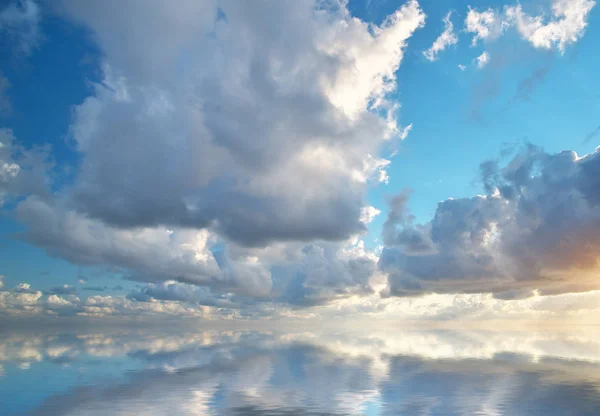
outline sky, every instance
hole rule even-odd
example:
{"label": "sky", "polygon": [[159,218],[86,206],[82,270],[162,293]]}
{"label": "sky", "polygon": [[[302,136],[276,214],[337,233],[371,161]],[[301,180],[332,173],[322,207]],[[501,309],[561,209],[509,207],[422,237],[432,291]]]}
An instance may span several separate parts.
{"label": "sky", "polygon": [[319,0],[240,2],[225,0],[135,2],[72,0],[45,1],[21,0],[0,3],[0,318],[159,318],[240,319],[377,317],[388,319],[565,318],[592,320],[600,301],[597,260],[600,252],[600,118],[597,41],[600,37],[600,15],[594,0],[453,1]]}

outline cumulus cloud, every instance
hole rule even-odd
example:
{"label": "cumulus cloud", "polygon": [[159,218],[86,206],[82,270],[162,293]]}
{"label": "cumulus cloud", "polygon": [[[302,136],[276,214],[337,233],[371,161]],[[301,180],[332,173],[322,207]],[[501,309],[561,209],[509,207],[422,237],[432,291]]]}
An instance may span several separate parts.
{"label": "cumulus cloud", "polygon": [[149,284],[138,291],[131,292],[127,297],[130,299],[147,302],[154,300],[159,300],[178,301],[190,303],[195,303],[203,305],[220,307],[235,308],[239,307],[236,303],[232,301],[226,296],[218,298],[213,295],[208,288],[187,284],[170,281],[154,284]]}
{"label": "cumulus cloud", "polygon": [[[209,228],[240,245],[255,246],[283,240],[342,240],[366,229],[360,220],[365,182],[372,179],[369,174],[367,155],[377,155],[382,142],[404,134],[395,121],[396,106],[387,103],[386,96],[396,88],[395,72],[400,64],[407,41],[424,22],[425,17],[415,0],[407,2],[376,27],[352,17],[343,4],[309,1],[242,4],[235,2],[189,1],[174,9],[159,2],[144,4],[143,10],[135,3],[110,7],[93,2],[64,0],[59,9],[64,16],[90,29],[105,55],[103,82],[95,86],[95,93],[77,107],[70,132],[84,161],[71,197],[78,212],[121,228],[154,226]],[[148,27],[170,27],[168,37],[161,32],[147,32]]]}
{"label": "cumulus cloud", "polygon": [[17,1],[9,1],[4,8],[0,9],[0,41],[7,44],[14,49],[15,54],[29,55],[39,44],[41,40],[41,34],[39,28],[39,23],[41,19],[41,14],[40,9],[36,2],[32,0],[19,0]]}
{"label": "cumulus cloud", "polygon": [[[409,37],[424,24],[425,15],[415,0],[408,1],[376,26],[351,16],[345,3],[308,1],[249,4],[236,2],[186,1],[175,9],[159,1],[108,5],[90,1],[63,0],[52,6],[53,13],[87,29],[103,53],[102,80],[92,86],[92,94],[74,108],[69,134],[81,159],[72,183],[49,194],[47,162],[25,163],[35,151],[17,148],[10,130],[4,131],[0,193],[20,196],[15,212],[25,228],[20,237],[47,250],[49,254],[82,265],[108,267],[130,279],[150,283],[121,302],[153,303],[175,299],[195,304],[237,306],[247,298],[313,305],[357,293],[370,293],[378,257],[358,239],[379,211],[364,201],[367,184],[387,181],[390,161],[380,155],[382,147],[406,138],[412,125],[401,127],[396,120],[399,106],[386,98],[396,89],[396,75]],[[46,182],[29,180],[39,169]],[[168,27],[169,31],[148,31],[148,27]],[[39,190],[24,183],[41,183]],[[51,295],[65,295],[59,287]]]}
{"label": "cumulus cloud", "polygon": [[139,318],[182,316],[209,318],[213,317],[212,312],[216,318],[226,318],[228,312],[221,313],[208,307],[173,301],[152,299],[142,302],[120,296],[90,296],[86,298],[80,298],[74,295],[74,291],[64,287],[56,288],[45,293],[33,289],[29,283],[22,283],[12,289],[0,289],[0,314],[4,319],[9,318],[38,317],[46,315],[50,316],[54,315],[104,318],[117,317],[134,319]]}
{"label": "cumulus cloud", "polygon": [[481,12],[469,6],[468,12],[465,21],[465,30],[469,33],[473,33],[472,46],[475,46],[479,40],[485,41],[486,40],[494,39],[500,36],[505,28],[505,24],[498,12],[497,12],[492,9],[488,9]]}
{"label": "cumulus cloud", "polygon": [[595,1],[591,0],[554,0],[552,6],[552,15],[550,19],[547,19],[543,16],[531,16],[524,12],[520,4],[506,8],[505,12],[508,21],[516,26],[521,36],[537,48],[550,49],[555,47],[562,53],[567,45],[576,42],[583,36],[587,23],[587,18],[589,13],[595,5]]}
{"label": "cumulus cloud", "polygon": [[[571,151],[549,154],[531,145],[502,167],[494,161],[481,164],[482,178],[487,193],[472,198],[450,199],[439,203],[435,216],[431,221],[417,228],[406,221],[405,204],[393,204],[386,225],[386,244],[379,261],[379,268],[388,273],[388,290],[391,295],[407,295],[431,292],[446,293],[492,292],[500,298],[528,297],[537,290],[541,293],[561,293],[597,289],[597,254],[600,250],[599,228],[600,217],[597,174],[600,168],[600,151],[581,157]],[[418,251],[407,240],[427,249]],[[403,238],[406,233],[412,238]]]}
{"label": "cumulus cloud", "polygon": [[20,220],[29,226],[23,238],[45,248],[52,255],[61,257],[78,264],[115,266],[129,271],[132,278],[145,281],[166,280],[174,279],[189,283],[222,285],[254,294],[271,290],[270,274],[258,265],[253,267],[244,259],[227,259],[227,264],[220,267],[210,249],[215,240],[215,235],[207,230],[179,229],[171,230],[164,227],[124,229],[109,226],[36,197],[29,197],[17,207],[17,213]]}
{"label": "cumulus cloud", "polygon": [[[119,229],[88,218],[74,211],[55,206],[37,197],[29,197],[17,207],[17,216],[28,228],[20,237],[45,248],[50,255],[62,257],[76,264],[118,267],[130,279],[148,282],[176,281],[206,287],[193,289],[187,286],[176,286],[171,283],[146,288],[143,296],[155,294],[160,287],[165,290],[176,289],[180,294],[184,287],[205,304],[220,302],[219,294],[235,293],[236,295],[257,298],[283,297],[291,302],[302,303],[310,299],[315,302],[359,291],[369,291],[369,280],[376,271],[377,256],[355,237],[350,241],[334,242],[317,241],[309,244],[299,242],[274,244],[263,248],[246,248],[229,242],[225,247],[216,235],[207,230],[151,228]],[[374,207],[363,208],[362,221],[369,222],[380,212]],[[212,293],[215,297],[213,301],[205,300]]]}
{"label": "cumulus cloud", "polygon": [[5,315],[12,315],[12,316],[32,313],[37,314],[41,313],[42,309],[38,301],[39,301],[42,296],[42,292],[30,290],[28,284],[22,284],[13,290],[0,290],[0,314]]}
{"label": "cumulus cloud", "polygon": [[423,52],[424,56],[430,61],[434,62],[437,58],[437,55],[443,51],[449,46],[454,45],[458,43],[458,36],[454,32],[454,27],[451,21],[451,16],[452,12],[448,12],[448,13],[444,19],[444,23],[445,29],[434,42],[431,47],[427,50]]}
{"label": "cumulus cloud", "polygon": [[521,37],[531,43],[535,48],[548,49],[556,48],[563,54],[567,45],[575,43],[584,35],[589,13],[596,4],[594,0],[553,0],[551,8],[552,12],[550,18],[544,15],[533,16],[524,12],[521,4],[506,6],[502,12],[491,9],[480,12],[470,7],[465,22],[465,30],[473,35],[472,45],[475,46],[479,40],[485,41],[495,39],[502,35],[508,28],[515,27]]}

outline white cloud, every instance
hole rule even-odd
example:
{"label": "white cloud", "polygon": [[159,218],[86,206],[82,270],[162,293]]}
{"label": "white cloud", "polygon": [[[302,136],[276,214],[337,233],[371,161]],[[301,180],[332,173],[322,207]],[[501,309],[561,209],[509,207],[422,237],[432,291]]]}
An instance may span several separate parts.
{"label": "white cloud", "polygon": [[562,53],[569,44],[576,43],[584,34],[589,13],[596,4],[594,0],[552,0],[552,16],[548,18],[544,15],[532,16],[524,12],[521,4],[505,7],[502,13],[491,9],[480,12],[470,7],[465,22],[465,30],[473,35],[472,46],[476,45],[479,40],[490,40],[498,38],[510,27],[515,27],[523,39],[528,40],[535,48],[549,49],[556,48]]}
{"label": "white cloud", "polygon": [[[217,19],[217,3],[187,1],[175,9],[157,1],[141,6],[135,3],[110,7],[91,1],[61,1],[65,15],[90,29],[105,55],[103,82],[95,86],[95,93],[76,108],[71,132],[84,161],[70,197],[78,211],[117,227],[180,227],[210,228],[221,236],[247,246],[260,246],[274,241],[343,240],[365,229],[360,219],[365,184],[373,177],[365,169],[370,157],[376,159],[384,140],[405,138],[408,129],[401,130],[396,123],[397,106],[387,102],[386,96],[397,88],[395,76],[411,34],[423,25],[425,17],[416,1],[411,0],[391,14],[382,24],[376,27],[351,16],[345,5],[325,8],[322,2],[307,1],[247,4],[227,1],[218,4],[224,18]],[[170,27],[169,35],[148,33],[147,27]],[[381,173],[378,180],[385,181],[388,175]]]}
{"label": "white cloud", "polygon": [[445,29],[434,42],[431,47],[427,50],[423,52],[424,56],[430,61],[434,62],[437,58],[437,55],[443,51],[449,46],[454,45],[458,43],[458,36],[454,33],[454,29],[453,25],[451,21],[451,16],[452,12],[448,12],[448,13],[444,19],[444,23]]}
{"label": "white cloud", "polygon": [[373,221],[374,218],[378,216],[381,212],[381,211],[372,206],[367,206],[369,207],[364,207],[361,213],[361,222],[363,222],[367,224]]}
{"label": "white cloud", "polygon": [[550,49],[556,47],[560,52],[564,52],[566,45],[577,42],[583,35],[587,24],[587,18],[589,13],[595,5],[595,1],[591,0],[554,0],[552,6],[552,12],[553,16],[546,22],[545,16],[530,16],[524,12],[520,4],[506,8],[506,14],[507,18],[511,23],[516,25],[517,29],[523,38],[527,40],[536,48]]}
{"label": "white cloud", "polygon": [[492,9],[490,9],[480,12],[470,6],[465,21],[465,30],[469,33],[473,33],[472,46],[475,46],[479,40],[484,41],[494,39],[500,36],[505,28],[505,24],[497,12]]}
{"label": "white cloud", "polygon": [[490,58],[489,54],[485,51],[482,54],[476,58],[476,64],[479,69],[481,69],[485,67],[489,62]]}
{"label": "white cloud", "polygon": [[462,64],[459,64],[458,67],[461,71],[465,71],[467,68],[468,67]]}

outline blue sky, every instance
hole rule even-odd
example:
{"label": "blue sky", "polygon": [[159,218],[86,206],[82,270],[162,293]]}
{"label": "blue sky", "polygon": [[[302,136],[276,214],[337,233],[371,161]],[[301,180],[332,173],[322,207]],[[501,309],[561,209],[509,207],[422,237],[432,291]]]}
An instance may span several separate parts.
{"label": "blue sky", "polygon": [[[480,1],[370,1],[330,2],[321,9],[310,2],[247,11],[232,2],[207,1],[168,10],[156,2],[142,12],[132,2],[115,11],[108,6],[62,1],[55,4],[27,0],[8,2],[0,13],[1,126],[13,139],[3,164],[19,167],[18,175],[7,178],[0,220],[0,271],[6,291],[24,281],[47,297],[56,287],[75,286],[76,303],[96,294],[215,307],[256,308],[263,314],[266,300],[310,307],[353,297],[469,293],[474,278],[477,292],[518,298],[542,291],[552,295],[596,289],[591,276],[599,242],[582,231],[598,225],[593,179],[575,183],[556,155],[566,149],[589,158],[569,160],[575,169],[594,172],[600,117],[597,45],[600,13],[592,0]],[[508,223],[532,203],[540,204],[557,189],[586,208],[564,211],[560,206],[535,220],[527,237],[515,233],[525,222]],[[480,165],[489,160],[499,161],[495,177],[522,193],[519,201],[502,194],[514,213],[496,214],[494,191],[483,187]],[[468,225],[474,215],[467,206],[442,225],[451,199],[474,205],[477,194],[486,195],[485,207],[475,208],[486,224]],[[468,232],[471,243],[482,235],[502,235],[493,249],[482,243],[456,254],[461,242],[443,242]],[[527,184],[511,182],[511,166],[546,163]],[[424,54],[449,25],[454,41],[441,47],[432,61]],[[390,216],[390,199],[411,190],[396,219]],[[370,223],[359,220],[359,204],[381,211]],[[386,183],[379,181],[381,166],[357,172],[375,158],[385,162]],[[467,22],[486,13],[496,19],[472,29]],[[416,254],[405,240],[407,233],[427,247]],[[528,268],[498,273],[505,260]],[[555,265],[541,260],[555,257],[558,249],[565,258]],[[555,227],[557,210],[562,210],[565,228]],[[512,250],[527,243],[527,260]],[[566,240],[587,250],[559,248]],[[558,246],[546,247],[541,241],[553,237]],[[547,283],[559,275],[560,285]],[[539,147],[527,154],[528,143]],[[422,264],[439,264],[433,271]],[[125,15],[131,24],[114,18]],[[485,66],[476,62],[484,53]]]}

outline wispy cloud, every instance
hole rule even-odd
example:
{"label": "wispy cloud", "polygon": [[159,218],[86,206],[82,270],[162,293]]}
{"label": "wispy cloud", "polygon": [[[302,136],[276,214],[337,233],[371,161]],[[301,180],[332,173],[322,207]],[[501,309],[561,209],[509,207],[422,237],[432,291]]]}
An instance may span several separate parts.
{"label": "wispy cloud", "polygon": [[451,18],[452,12],[449,12],[443,20],[445,29],[434,42],[431,47],[427,50],[423,52],[424,56],[430,61],[434,62],[437,58],[437,55],[443,51],[449,46],[454,45],[458,43],[458,36],[454,32],[454,27],[452,23]]}

